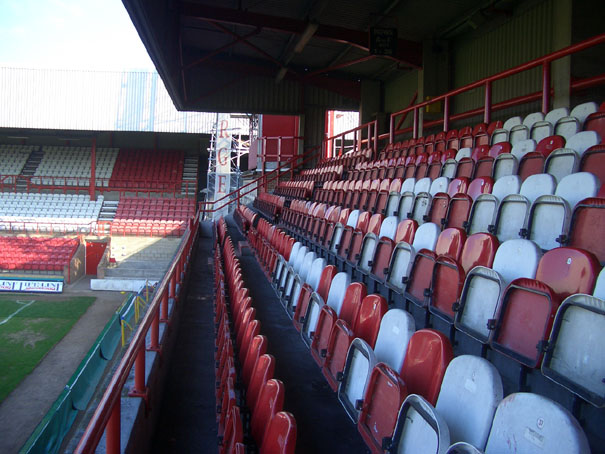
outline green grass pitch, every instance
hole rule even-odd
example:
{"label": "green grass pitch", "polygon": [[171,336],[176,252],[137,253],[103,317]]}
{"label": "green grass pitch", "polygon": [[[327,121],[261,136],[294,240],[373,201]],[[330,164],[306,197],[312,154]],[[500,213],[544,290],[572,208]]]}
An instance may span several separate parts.
{"label": "green grass pitch", "polygon": [[94,301],[95,297],[78,297],[64,298],[59,301],[52,301],[47,298],[24,294],[19,296],[11,295],[0,295],[0,402],[31,372],[51,348],[68,333],[72,326],[84,313]]}

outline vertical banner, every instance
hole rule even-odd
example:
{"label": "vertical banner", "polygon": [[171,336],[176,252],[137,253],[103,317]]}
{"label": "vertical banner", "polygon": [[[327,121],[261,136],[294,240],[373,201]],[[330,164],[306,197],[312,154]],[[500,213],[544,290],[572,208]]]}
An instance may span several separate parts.
{"label": "vertical banner", "polygon": [[[231,163],[232,140],[230,132],[230,114],[217,113],[217,121],[215,147],[215,156],[216,162],[215,169],[215,189],[214,200],[218,200],[225,196],[230,192]],[[228,207],[226,207],[214,213],[214,219],[228,214]],[[226,199],[216,204],[217,207],[228,201]]]}

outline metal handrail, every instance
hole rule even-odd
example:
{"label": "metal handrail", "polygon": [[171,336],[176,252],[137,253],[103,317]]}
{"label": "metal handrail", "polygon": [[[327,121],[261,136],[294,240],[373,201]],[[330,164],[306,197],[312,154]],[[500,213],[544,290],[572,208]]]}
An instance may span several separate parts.
{"label": "metal handrail", "polygon": [[542,65],[542,89],[541,93],[542,105],[542,112],[547,113],[549,109],[551,92],[550,81],[550,64],[556,60],[605,42],[605,33],[554,52],[485,78],[476,81],[464,86],[401,110],[391,114],[389,128],[389,143],[393,143],[395,135],[402,133],[404,131],[396,131],[393,120],[398,116],[412,111],[414,115],[412,134],[413,138],[418,138],[419,120],[418,110],[439,101],[444,100],[443,131],[448,131],[450,118],[449,109],[450,98],[478,87],[485,87],[484,113],[484,122],[489,123],[491,119],[492,104],[491,99],[491,86],[493,82]]}
{"label": "metal handrail", "polygon": [[[168,298],[176,298],[176,285],[182,282],[182,274],[195,239],[198,233],[199,219],[198,212],[184,236],[180,246],[164,277],[160,282],[145,314],[107,386],[74,452],[78,454],[93,453],[103,434],[107,429],[106,440],[106,449],[108,453],[120,453],[120,402],[122,391],[134,365],[135,367],[135,387],[131,392],[132,396],[146,398],[147,394],[145,382],[145,350],[159,350],[159,337],[158,329],[160,321],[168,322]],[[151,329],[151,345],[146,347],[146,336]]]}

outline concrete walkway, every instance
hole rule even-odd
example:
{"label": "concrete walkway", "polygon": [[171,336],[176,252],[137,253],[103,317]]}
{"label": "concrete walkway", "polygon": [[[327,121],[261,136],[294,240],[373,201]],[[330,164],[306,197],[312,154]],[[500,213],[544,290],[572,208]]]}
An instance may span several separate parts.
{"label": "concrete walkway", "polygon": [[39,299],[43,298],[60,300],[66,297],[83,296],[92,296],[98,298],[74,325],[67,335],[52,348],[38,365],[0,405],[0,453],[16,453],[23,445],[62,391],[70,378],[106,324],[128,295],[117,292],[90,291],[90,278],[84,278],[74,284],[66,286],[64,293],[60,295],[34,295]]}

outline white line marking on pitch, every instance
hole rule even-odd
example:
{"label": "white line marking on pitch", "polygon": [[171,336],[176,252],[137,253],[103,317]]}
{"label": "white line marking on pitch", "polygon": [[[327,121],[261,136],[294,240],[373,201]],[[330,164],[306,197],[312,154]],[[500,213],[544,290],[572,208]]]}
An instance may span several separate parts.
{"label": "white line marking on pitch", "polygon": [[20,312],[36,302],[36,300],[28,301],[26,302],[17,300],[16,303],[24,305],[18,309],[2,321],[0,321],[0,325],[2,325],[6,323]]}

